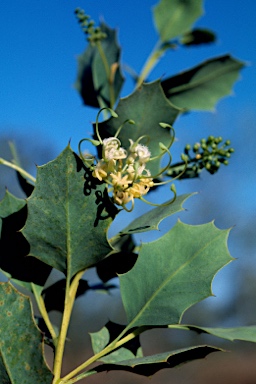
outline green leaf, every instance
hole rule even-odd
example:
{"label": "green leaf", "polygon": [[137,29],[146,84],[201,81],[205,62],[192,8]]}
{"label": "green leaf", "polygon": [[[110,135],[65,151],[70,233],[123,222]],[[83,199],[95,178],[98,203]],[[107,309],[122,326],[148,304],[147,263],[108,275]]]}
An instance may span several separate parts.
{"label": "green leaf", "polygon": [[[159,141],[168,147],[171,141],[170,130],[167,128],[163,128],[158,124],[161,122],[173,124],[180,110],[171,104],[166,98],[160,84],[160,80],[152,83],[142,85],[142,86],[129,96],[120,100],[116,109],[117,118],[111,118],[99,124],[99,131],[102,139],[115,135],[119,127],[128,119],[134,120],[135,125],[125,124],[118,136],[124,148],[128,149],[130,145],[129,139],[135,141],[140,137],[147,134],[150,138],[148,144],[146,138],[144,142],[148,145],[152,157],[156,156],[162,153],[159,146]],[[148,167],[154,175],[159,172],[160,160],[156,160],[147,164],[147,169]]]}
{"label": "green leaf", "polygon": [[211,31],[207,29],[203,29],[197,28],[183,35],[181,39],[181,42],[183,45],[190,46],[196,45],[207,44],[215,42],[216,38],[215,34]]}
{"label": "green leaf", "polygon": [[21,209],[26,205],[26,201],[23,199],[17,198],[13,195],[7,190],[6,191],[4,197],[0,202],[0,221],[2,221],[1,219],[5,218],[10,215],[14,213],[19,211]]}
{"label": "green leaf", "polygon": [[194,304],[212,295],[211,287],[212,281],[217,271],[232,260],[226,245],[229,230],[220,230],[211,223],[193,226],[178,222],[169,232],[159,239],[150,243],[142,244],[139,256],[135,265],[129,272],[120,276],[120,285],[122,298],[128,321],[130,327],[138,326],[175,324],[179,322],[184,312]]}
{"label": "green leaf", "polygon": [[0,248],[0,268],[3,273],[14,282],[30,290],[31,288],[31,282],[43,286],[45,283],[51,271],[51,268],[35,258],[32,257],[28,258],[27,255],[29,251],[29,245],[28,243],[20,231],[24,225],[27,217],[27,208],[26,201],[15,197],[7,191],[4,198],[0,203],[0,225],[1,229]]}
{"label": "green leaf", "polygon": [[231,341],[237,340],[253,342],[256,342],[256,326],[244,326],[240,327],[220,328],[202,327],[191,325],[185,325],[181,324],[183,325],[171,326],[170,324],[169,328],[174,328],[179,329],[190,330],[194,331],[198,333],[205,333],[210,334],[217,337]]}
{"label": "green leaf", "polygon": [[203,13],[202,0],[161,0],[153,9],[153,14],[156,28],[161,38],[162,42],[166,42],[189,31],[194,23]]}
{"label": "green leaf", "polygon": [[[137,218],[121,231],[118,235],[130,234],[144,232],[152,230],[159,230],[159,225],[161,221],[170,216],[185,209],[182,206],[185,201],[194,194],[185,194],[177,197],[174,202],[168,205],[159,206],[153,209]],[[165,204],[168,202],[164,203]]]}
{"label": "green leaf", "polygon": [[77,272],[89,267],[101,260],[112,250],[107,240],[106,233],[108,228],[118,210],[110,201],[104,185],[91,176],[91,171],[84,167],[81,161],[68,146],[55,160],[38,168],[36,185],[32,194],[28,199],[28,217],[25,227],[22,232],[30,244],[30,255],[34,256],[49,265],[67,274],[68,278],[72,278]]}
{"label": "green leaf", "polygon": [[[125,326],[109,321],[99,332],[90,333],[93,351],[95,355],[104,349],[104,348],[118,337],[125,328]],[[139,336],[137,336],[126,343],[120,348],[112,352],[107,355],[100,358],[100,361],[107,363],[112,363],[128,359],[132,359],[138,357],[142,357],[142,351],[140,345]]]}
{"label": "green leaf", "polygon": [[231,93],[233,85],[239,76],[239,70],[244,67],[244,64],[240,61],[233,58],[229,55],[223,56],[208,60],[189,70],[172,77],[166,79],[161,83],[166,96],[172,103],[185,110],[195,109],[196,110],[213,110],[219,99]]}
{"label": "green leaf", "polygon": [[205,358],[209,354],[213,352],[223,351],[224,350],[215,347],[204,345],[200,345],[202,346],[197,346],[185,348],[169,352],[166,352],[144,357],[131,359],[129,360],[117,362],[114,364],[104,364],[93,368],[94,371],[99,372],[114,370],[122,370],[145,376],[152,376],[157,372],[162,369],[169,368],[173,368],[185,363],[199,359]]}
{"label": "green leaf", "polygon": [[[84,53],[78,57],[78,74],[75,87],[77,89],[86,105],[99,108],[103,106],[100,101],[102,101],[105,106],[110,106],[110,101],[109,80],[101,57],[98,50],[97,46],[88,45],[88,46]],[[103,23],[100,26],[102,32],[106,33],[107,37],[100,42],[101,46],[106,58],[109,67],[110,69],[112,65],[117,66],[114,76],[114,81],[113,85],[115,100],[117,100],[119,94],[124,80],[120,70],[120,48],[117,43],[116,32],[115,30],[111,29]]]}
{"label": "green leaf", "polygon": [[0,283],[0,333],[1,337],[0,348],[0,373],[1,383],[24,384],[36,383],[39,384],[48,384],[52,382],[53,376],[46,364],[43,353],[43,336],[35,324],[33,318],[30,300],[29,298],[21,294],[9,283]]}

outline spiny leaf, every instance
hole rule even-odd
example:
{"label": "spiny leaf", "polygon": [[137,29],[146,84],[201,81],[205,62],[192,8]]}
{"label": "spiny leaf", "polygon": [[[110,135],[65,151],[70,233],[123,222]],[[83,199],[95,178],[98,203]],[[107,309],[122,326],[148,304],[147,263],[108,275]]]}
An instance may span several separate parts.
{"label": "spiny leaf", "polygon": [[27,217],[27,210],[26,201],[15,197],[7,191],[4,198],[0,203],[0,224],[1,229],[0,248],[0,267],[4,274],[11,278],[18,284],[28,289],[31,289],[30,284],[32,282],[41,286],[44,285],[51,271],[52,268],[33,257],[26,257],[29,251],[29,245],[28,243],[20,231],[24,225]]}
{"label": "spiny leaf", "polygon": [[68,146],[55,160],[38,168],[36,185],[32,194],[28,199],[28,217],[25,227],[22,231],[30,244],[30,254],[66,274],[71,278],[78,272],[96,263],[105,257],[112,250],[106,238],[107,230],[117,210],[110,201],[104,185],[91,176],[91,171],[84,167],[81,161]]}
{"label": "spiny leaf", "polygon": [[97,366],[92,370],[99,372],[114,370],[122,370],[145,376],[149,377],[153,375],[162,369],[169,368],[173,368],[185,363],[195,360],[205,358],[209,354],[213,352],[224,351],[216,347],[209,346],[205,345],[200,345],[202,346],[197,346],[185,348],[169,352],[160,353],[155,355],[138,358],[131,359],[129,360],[116,362],[115,364],[105,364]]}
{"label": "spiny leaf", "polygon": [[161,38],[162,42],[166,42],[185,33],[189,31],[194,23],[203,13],[202,0],[161,0],[153,9],[153,14],[156,28]]}
{"label": "spiny leaf", "polygon": [[233,86],[239,75],[239,71],[244,65],[242,62],[233,58],[229,55],[223,56],[208,60],[189,70],[172,77],[166,79],[161,83],[166,96],[172,103],[185,110],[195,109],[196,110],[212,110],[219,99],[231,93]]}
{"label": "spiny leaf", "polygon": [[240,327],[220,328],[202,327],[191,325],[186,325],[180,324],[182,325],[172,326],[170,324],[169,328],[172,328],[188,330],[194,331],[198,333],[205,333],[210,334],[217,337],[231,341],[238,340],[253,342],[256,342],[256,326],[244,326]]}
{"label": "spiny leaf", "polygon": [[[116,339],[119,335],[125,328],[125,326],[109,321],[99,332],[90,333],[92,345],[93,350],[95,355],[102,350],[109,344]],[[142,351],[140,346],[139,335],[126,343],[120,348],[107,355],[100,358],[100,361],[107,363],[111,363],[137,357],[142,357]]]}
{"label": "spiny leaf", "polygon": [[7,190],[6,190],[4,198],[0,201],[0,221],[4,218],[5,218],[14,213],[19,211],[21,209],[26,205],[26,201],[23,199],[17,198],[13,195]]}
{"label": "spiny leaf", "polygon": [[32,316],[30,299],[20,293],[9,283],[0,283],[0,353],[1,357],[0,362],[0,373],[1,383],[24,384],[35,384],[47,384],[52,382],[53,377],[45,362],[43,352],[43,336],[35,324]]}
{"label": "spiny leaf", "polygon": [[[75,85],[76,88],[82,97],[85,104],[94,107],[110,106],[110,99],[109,82],[112,81],[108,77],[101,57],[98,50],[97,46],[88,45],[88,46],[84,53],[78,57],[78,76]],[[120,70],[120,48],[117,43],[116,38],[116,31],[110,28],[103,23],[100,26],[101,30],[107,35],[106,39],[102,40],[100,44],[108,62],[109,68],[115,66],[116,70],[113,74],[113,85],[115,100],[116,100],[120,92],[124,80]]]}
{"label": "spiny leaf", "polygon": [[153,209],[137,218],[119,233],[119,235],[137,233],[144,232],[152,230],[158,230],[160,225],[161,221],[170,216],[185,209],[181,206],[189,197],[194,194],[185,194],[178,197],[174,201],[174,202],[168,205],[165,205],[166,203]]}
{"label": "spiny leaf", "polygon": [[179,322],[184,312],[194,304],[212,295],[211,285],[216,272],[229,262],[231,258],[226,245],[229,230],[219,230],[212,223],[196,226],[188,225],[178,222],[171,230],[162,237],[154,242],[142,244],[139,256],[135,265],[129,272],[120,276],[121,294],[128,321],[130,327],[138,326],[175,324]]}
{"label": "spiny leaf", "polygon": [[[107,137],[114,136],[120,126],[128,119],[134,120],[135,125],[125,124],[118,136],[124,148],[128,149],[130,145],[129,139],[135,141],[144,135],[150,138],[148,143],[146,138],[144,142],[149,147],[152,157],[156,156],[162,153],[158,143],[161,142],[168,147],[171,141],[170,133],[168,128],[163,128],[159,125],[160,121],[171,125],[173,124],[180,110],[171,104],[166,98],[161,88],[160,81],[143,85],[129,96],[120,100],[116,109],[116,113],[118,114],[118,118],[111,118],[99,124],[99,129],[102,139]],[[152,174],[158,173],[160,166],[160,160],[156,160],[147,164],[147,168],[151,170]]]}

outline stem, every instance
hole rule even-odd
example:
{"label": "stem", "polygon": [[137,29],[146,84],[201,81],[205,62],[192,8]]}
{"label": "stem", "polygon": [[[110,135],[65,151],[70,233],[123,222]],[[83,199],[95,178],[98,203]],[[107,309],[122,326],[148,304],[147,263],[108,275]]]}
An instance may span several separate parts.
{"label": "stem", "polygon": [[143,68],[139,76],[136,84],[136,88],[140,87],[143,82],[148,76],[149,74],[157,63],[162,55],[164,54],[165,50],[166,49],[161,49],[161,41],[159,40],[148,57]]}
{"label": "stem", "polygon": [[2,158],[0,158],[0,164],[2,164],[16,170],[17,171],[22,174],[27,178],[34,182],[37,180],[31,175],[27,172],[17,165],[5,160]]}
{"label": "stem", "polygon": [[96,44],[98,50],[104,66],[108,82],[109,88],[110,106],[110,108],[113,108],[115,103],[115,96],[113,84],[113,80],[111,78],[111,71],[105,53],[103,49],[100,41],[97,41]]}
{"label": "stem", "polygon": [[84,269],[76,274],[71,284],[70,285],[70,281],[67,276],[66,283],[66,288],[65,297],[64,310],[62,319],[62,323],[58,340],[56,348],[56,352],[54,362],[54,366],[53,370],[54,376],[53,384],[56,384],[60,382],[61,370],[62,366],[65,343],[71,315],[74,303],[79,282],[85,271]]}
{"label": "stem", "polygon": [[67,382],[69,383],[73,383],[87,376],[89,372],[85,372],[75,378],[71,381],[68,380],[70,379],[93,363],[100,359],[100,358],[113,351],[134,338],[143,332],[147,330],[153,328],[149,326],[143,326],[139,327],[131,333],[126,336],[123,338],[121,337],[125,334],[129,328],[129,326],[127,326],[113,342],[108,345],[101,351],[90,358],[79,366],[64,377],[60,383],[60,384],[63,383]]}
{"label": "stem", "polygon": [[32,288],[37,304],[44,321],[50,333],[53,340],[54,345],[56,346],[56,344],[57,336],[55,331],[49,318],[45,305],[44,301],[41,295],[36,288],[36,285],[32,283],[31,284]]}

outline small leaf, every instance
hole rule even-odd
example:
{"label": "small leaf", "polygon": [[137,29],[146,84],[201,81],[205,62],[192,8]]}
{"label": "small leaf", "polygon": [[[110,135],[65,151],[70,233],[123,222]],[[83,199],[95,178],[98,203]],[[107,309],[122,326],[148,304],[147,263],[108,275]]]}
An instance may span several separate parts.
{"label": "small leaf", "polygon": [[172,77],[166,79],[161,83],[166,96],[172,103],[185,110],[195,109],[196,110],[212,110],[219,99],[231,93],[233,85],[239,76],[239,70],[244,67],[244,64],[228,55],[223,56],[208,60],[189,70]]}
{"label": "small leaf", "polygon": [[154,21],[162,42],[166,42],[185,33],[189,31],[195,22],[203,13],[202,0],[161,0],[153,9]]}
{"label": "small leaf", "polygon": [[256,326],[231,327],[229,328],[216,328],[202,327],[191,325],[185,325],[181,324],[183,325],[178,325],[173,327],[171,326],[168,328],[172,328],[188,330],[194,331],[198,333],[205,333],[210,334],[217,337],[231,341],[238,340],[253,342],[256,342]]}
{"label": "small leaf", "polygon": [[26,201],[23,199],[17,198],[13,195],[7,190],[6,190],[4,198],[0,201],[0,219],[1,219],[5,218],[14,213],[19,211],[21,209],[26,205]]}
{"label": "small leaf", "polygon": [[0,283],[0,333],[1,337],[0,348],[0,373],[1,383],[10,383],[45,384],[52,382],[53,376],[46,364],[43,352],[43,338],[42,334],[36,326],[32,314],[31,304],[29,298],[21,294],[9,283]]}
{"label": "small leaf", "polygon": [[211,31],[210,30],[197,28],[190,31],[182,36],[181,41],[182,44],[187,46],[196,45],[207,44],[215,42],[216,38],[215,34]]}
{"label": "small leaf", "polygon": [[211,223],[195,226],[188,225],[178,222],[171,230],[158,240],[148,243],[143,243],[140,249],[140,254],[134,267],[127,273],[120,276],[120,286],[122,298],[128,321],[129,327],[140,326],[177,324],[186,310],[194,304],[212,295],[211,287],[212,281],[217,271],[232,260],[228,251],[226,243],[229,230],[219,230]]}
{"label": "small leaf", "polygon": [[119,235],[128,234],[138,233],[153,230],[159,230],[159,225],[161,221],[170,216],[174,214],[183,210],[182,204],[193,194],[185,194],[177,197],[174,202],[168,205],[164,205],[168,202],[166,202],[162,205],[155,208],[137,218],[119,233]]}
{"label": "small leaf", "polygon": [[[150,138],[149,142],[145,139],[146,144],[149,148],[152,157],[156,156],[162,153],[159,147],[159,142],[162,141],[167,148],[171,141],[170,130],[166,128],[164,129],[158,124],[161,122],[166,122],[169,124],[173,124],[180,110],[171,104],[166,98],[161,88],[160,81],[143,85],[129,96],[120,100],[116,109],[116,113],[118,114],[118,118],[111,118],[99,124],[100,135],[102,139],[109,137],[114,136],[118,129],[126,120],[130,119],[134,120],[135,125],[125,124],[118,136],[124,148],[128,149],[130,145],[129,139],[135,141],[142,136],[145,135]],[[147,164],[147,169],[148,167],[154,175],[159,172],[160,164],[160,160],[156,160]]]}
{"label": "small leaf", "polygon": [[[88,46],[84,53],[78,57],[78,76],[74,87],[77,89],[86,105],[98,108],[101,107],[100,100],[104,102],[104,106],[110,106],[110,101],[109,80],[104,65],[98,50],[97,46],[88,45]],[[103,23],[100,26],[101,30],[108,36],[103,40],[100,43],[107,60],[110,69],[114,65],[116,69],[113,75],[114,80],[113,82],[114,96],[116,101],[119,95],[124,79],[120,70],[119,59],[120,61],[120,48],[117,43],[116,35],[116,31],[110,28]]]}
{"label": "small leaf", "polygon": [[4,198],[0,203],[0,227],[1,231],[0,246],[0,267],[2,271],[8,278],[12,278],[16,283],[28,289],[31,289],[30,284],[32,282],[41,286],[44,285],[51,271],[51,267],[43,263],[39,260],[33,257],[28,258],[27,255],[29,252],[29,245],[28,243],[20,231],[24,225],[27,217],[27,208],[26,201],[15,197],[7,191]]}
{"label": "small leaf", "polygon": [[185,363],[196,360],[204,358],[209,354],[213,352],[223,351],[224,350],[215,347],[204,345],[200,345],[202,346],[197,346],[185,348],[169,352],[160,353],[155,355],[132,359],[124,361],[117,362],[114,364],[105,364],[97,366],[92,370],[99,372],[114,370],[121,370],[130,372],[148,377],[153,375],[162,369],[169,368],[173,368]]}
{"label": "small leaf", "polygon": [[71,279],[77,272],[89,267],[104,258],[112,249],[107,240],[106,233],[109,226],[118,210],[110,201],[104,185],[91,176],[91,171],[84,167],[81,161],[68,146],[55,160],[38,168],[36,185],[32,194],[28,199],[28,218],[25,226],[22,231],[30,244],[30,254],[35,257],[68,275]]}
{"label": "small leaf", "polygon": [[[90,333],[93,351],[95,355],[102,350],[109,344],[117,338],[126,327],[122,325],[110,321],[99,331],[94,333]],[[118,362],[127,358],[133,358],[142,356],[142,352],[140,346],[139,335],[126,343],[120,348],[107,355],[100,358],[100,361],[108,363]]]}

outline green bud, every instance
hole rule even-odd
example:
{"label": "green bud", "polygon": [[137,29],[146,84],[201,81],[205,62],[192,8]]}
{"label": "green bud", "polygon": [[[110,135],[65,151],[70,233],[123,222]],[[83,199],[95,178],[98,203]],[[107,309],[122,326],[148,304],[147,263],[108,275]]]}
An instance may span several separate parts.
{"label": "green bud", "polygon": [[231,142],[230,140],[226,140],[224,144],[227,146],[228,146],[232,143]]}
{"label": "green bud", "polygon": [[159,123],[159,125],[163,128],[172,128],[171,125],[170,125],[166,123],[161,123],[163,122]]}
{"label": "green bud", "polygon": [[181,158],[184,162],[188,162],[188,156],[186,154],[182,153],[181,156]]}
{"label": "green bud", "polygon": [[229,164],[228,160],[224,160],[223,163],[224,165],[228,165]]}
{"label": "green bud", "polygon": [[210,170],[212,166],[211,163],[207,162],[205,166],[206,169],[209,170]]}

